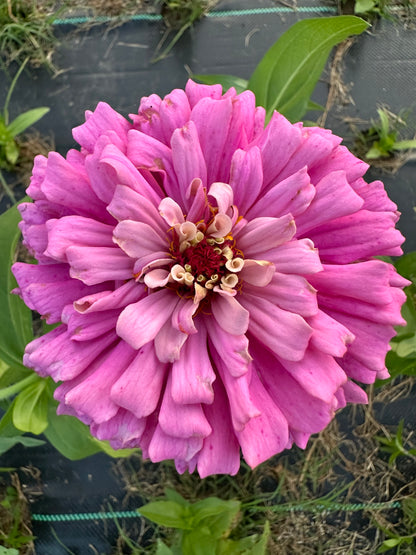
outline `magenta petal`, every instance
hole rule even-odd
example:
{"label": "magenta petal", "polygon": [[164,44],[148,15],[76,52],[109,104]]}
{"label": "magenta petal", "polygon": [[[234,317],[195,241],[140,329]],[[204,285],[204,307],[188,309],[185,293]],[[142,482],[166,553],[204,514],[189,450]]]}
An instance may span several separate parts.
{"label": "magenta petal", "polygon": [[193,299],[189,299],[181,298],[176,307],[172,315],[172,326],[183,333],[190,334],[197,333],[198,330],[196,329],[193,317],[198,308],[198,304],[194,303]]}
{"label": "magenta petal", "polygon": [[218,84],[213,85],[209,85],[199,84],[189,79],[186,84],[185,91],[191,108],[193,108],[198,102],[204,98],[220,99],[222,95],[222,86]]}
{"label": "magenta petal", "polygon": [[162,390],[168,365],[160,363],[155,354],[153,344],[149,343],[139,350],[134,358],[111,388],[110,396],[113,402],[131,412],[140,419],[149,415],[157,408]]}
{"label": "magenta petal", "polygon": [[212,384],[216,378],[209,356],[207,348],[207,333],[204,326],[199,326],[198,333],[193,335],[189,336],[182,349],[180,358],[173,363],[172,368],[172,397],[175,402],[179,404],[200,403],[212,403],[214,399]]}
{"label": "magenta petal", "polygon": [[167,320],[170,318],[175,307],[178,302],[178,297],[170,290],[162,289],[145,297],[139,301],[126,307],[121,313],[117,323],[117,334],[136,350],[155,338]]}
{"label": "magenta petal", "polygon": [[347,402],[351,403],[362,404],[368,404],[368,399],[367,395],[363,389],[353,382],[349,380],[343,386],[345,397]]}
{"label": "magenta petal", "polygon": [[352,343],[355,337],[348,329],[335,319],[330,317],[324,312],[320,310],[318,313],[308,318],[308,322],[313,329],[313,333],[311,339],[311,344],[324,353],[337,357],[342,357],[345,353],[349,344]]}
{"label": "magenta petal", "polygon": [[146,418],[138,419],[130,412],[121,409],[109,420],[100,424],[92,423],[90,428],[92,433],[97,439],[109,441],[112,448],[117,449],[131,448],[139,446],[139,441],[146,425]]}
{"label": "magenta petal", "polygon": [[173,327],[171,321],[167,320],[154,338],[154,344],[156,355],[161,362],[173,362],[179,359],[181,355],[181,349],[188,337],[187,334]]}
{"label": "magenta petal", "polygon": [[257,406],[261,407],[261,414],[247,422],[243,430],[235,432],[241,447],[243,455],[249,466],[253,468],[272,456],[283,451],[286,447],[288,440],[288,425],[287,420],[268,394],[258,378],[257,374],[253,371],[250,387],[250,392],[254,401]]}
{"label": "magenta petal", "polygon": [[301,275],[313,274],[322,271],[323,267],[320,259],[319,254],[312,241],[308,239],[303,239],[299,240],[293,240],[261,255],[275,265],[277,271],[286,274],[303,274]]}
{"label": "magenta petal", "polygon": [[203,445],[198,455],[198,460],[197,464],[198,472],[201,478],[205,477],[212,474],[224,474],[235,475],[238,471],[240,464],[240,453],[239,444],[233,430],[227,399],[225,393],[221,384],[217,381],[214,385],[214,404],[204,406],[204,411],[208,421],[212,429],[212,433],[204,439]]}
{"label": "magenta petal", "polygon": [[137,301],[145,295],[144,287],[132,280],[130,280],[118,288],[114,291],[103,291],[96,294],[91,294],[78,299],[74,304],[74,309],[81,313],[87,313],[99,311],[103,311],[120,308],[123,308],[129,304]]}
{"label": "magenta petal", "polygon": [[148,448],[148,455],[152,462],[158,462],[169,459],[174,459],[175,461],[188,462],[200,451],[203,443],[203,438],[199,437],[180,438],[171,436],[163,432],[162,428],[159,424],[155,429]]}
{"label": "magenta petal", "polygon": [[248,372],[249,366],[252,359],[248,351],[249,341],[245,335],[233,335],[224,331],[214,319],[205,318],[205,324],[208,330],[209,338],[218,354],[222,357],[224,367],[230,375],[237,378]]}

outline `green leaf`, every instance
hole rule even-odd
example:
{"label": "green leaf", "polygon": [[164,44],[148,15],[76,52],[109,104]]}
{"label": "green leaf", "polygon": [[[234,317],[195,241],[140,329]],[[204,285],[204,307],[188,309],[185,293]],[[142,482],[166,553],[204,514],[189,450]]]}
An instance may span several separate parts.
{"label": "green leaf", "polygon": [[26,447],[36,447],[45,443],[44,441],[34,438],[28,437],[21,435],[23,436],[7,437],[0,437],[0,455],[7,451],[9,449],[13,447],[18,443],[20,443]]}
{"label": "green leaf", "polygon": [[374,8],[376,4],[376,0],[356,0],[355,3],[354,12],[359,14],[360,13],[366,13],[370,11]]}
{"label": "green leaf", "polygon": [[74,417],[70,416],[56,414],[56,403],[50,403],[48,413],[48,418],[49,424],[44,433],[46,437],[57,450],[66,457],[71,460],[78,460],[99,452],[101,449],[94,441],[87,426]]}
{"label": "green leaf", "polygon": [[91,437],[92,440],[100,449],[102,451],[113,458],[126,458],[139,451],[140,450],[132,448],[128,449],[113,449],[108,441],[103,441],[99,440],[94,437]]}
{"label": "green leaf", "polygon": [[192,528],[189,523],[189,516],[188,512],[184,506],[173,501],[155,501],[142,506],[139,509],[140,514],[146,518],[160,525],[167,527],[175,528],[183,530],[188,530]]}
{"label": "green leaf", "polygon": [[[184,532],[181,545],[181,551],[183,555],[216,555],[218,552],[218,548],[219,540],[209,535],[205,534],[200,529],[196,529],[189,532]],[[236,555],[239,552],[235,552]]]}
{"label": "green leaf", "polygon": [[256,95],[257,104],[266,107],[267,121],[271,116],[274,110],[278,110],[291,121],[296,121],[301,119],[307,109],[308,101],[323,70],[331,49],[337,44],[351,35],[361,34],[368,26],[367,22],[354,16],[338,16],[327,18],[313,18],[300,21],[290,27],[268,51],[260,62],[249,81],[248,86]]}
{"label": "green leaf", "polygon": [[377,553],[383,553],[395,547],[401,543],[401,539],[399,538],[392,538],[384,541],[377,551]]}
{"label": "green leaf", "polygon": [[157,543],[156,555],[173,555],[173,551],[165,544],[158,538]]}
{"label": "green leaf", "polygon": [[416,140],[401,140],[403,141],[398,141],[394,143],[394,150],[406,150],[415,149],[416,147]]}
{"label": "green leaf", "polygon": [[311,100],[309,100],[307,104],[307,111],[324,111],[325,109],[325,107]]}
{"label": "green leaf", "polygon": [[10,271],[14,258],[17,243],[20,237],[20,231],[17,226],[20,219],[20,215],[15,205],[0,216],[0,341],[0,358],[10,366],[23,367],[22,360],[23,352],[26,344],[33,339],[32,324],[32,317],[30,309],[26,307],[21,299],[17,295],[13,295],[9,292],[16,287],[16,282]]}
{"label": "green leaf", "polygon": [[5,144],[5,154],[7,162],[13,167],[16,163],[18,159],[19,155],[19,148],[15,141],[11,140]]}
{"label": "green leaf", "polygon": [[217,84],[221,84],[224,92],[233,86],[235,88],[237,93],[241,93],[247,89],[248,81],[242,78],[236,76],[224,74],[195,74],[191,77],[205,84],[212,85]]}
{"label": "green leaf", "polygon": [[37,122],[39,120],[47,113],[48,113],[50,109],[46,107],[41,107],[29,110],[17,116],[8,126],[8,131],[15,137]]}
{"label": "green leaf", "polygon": [[17,396],[15,400],[13,414],[13,423],[17,429],[37,435],[44,431],[48,425],[48,403],[49,399],[48,388],[48,384],[47,380],[43,378],[39,378],[36,382],[23,389]]}
{"label": "green leaf", "polygon": [[189,507],[190,503],[177,492],[174,490],[169,488],[165,488],[165,494],[166,498],[170,501],[173,501],[185,507]]}
{"label": "green leaf", "polygon": [[13,548],[8,548],[1,546],[0,547],[0,555],[19,555],[19,551],[17,549]]}
{"label": "green leaf", "polygon": [[[231,522],[234,517],[238,514],[241,504],[239,501],[235,500],[224,501],[216,497],[210,497],[199,501],[192,505],[192,512],[194,516],[194,520],[195,524],[199,524],[204,520],[210,519],[219,515],[222,515],[225,521]],[[218,537],[222,535],[226,528],[220,532]]]}

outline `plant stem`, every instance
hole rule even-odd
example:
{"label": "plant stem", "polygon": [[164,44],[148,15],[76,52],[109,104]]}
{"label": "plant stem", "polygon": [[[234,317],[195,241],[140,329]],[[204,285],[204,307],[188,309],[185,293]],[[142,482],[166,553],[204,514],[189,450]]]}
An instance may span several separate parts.
{"label": "plant stem", "polygon": [[21,65],[15,75],[13,79],[7,94],[6,99],[4,104],[3,113],[4,121],[7,128],[9,121],[9,119],[8,108],[13,91],[17,81],[25,66],[29,59],[28,56]]}
{"label": "plant stem", "polygon": [[16,383],[12,385],[2,389],[0,389],[0,400],[8,398],[14,395],[19,392],[27,386],[33,383],[39,379],[39,376],[33,372],[33,373]]}
{"label": "plant stem", "polygon": [[0,182],[4,189],[6,193],[14,204],[17,202],[15,197],[11,189],[8,185],[0,169]]}

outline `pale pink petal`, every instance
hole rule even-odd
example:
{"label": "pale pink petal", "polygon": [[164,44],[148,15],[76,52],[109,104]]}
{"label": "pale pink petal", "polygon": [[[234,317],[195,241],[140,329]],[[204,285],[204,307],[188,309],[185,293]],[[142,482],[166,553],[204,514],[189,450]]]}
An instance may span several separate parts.
{"label": "pale pink petal", "polygon": [[251,295],[247,294],[241,297],[241,302],[248,311],[250,315],[249,327],[248,330],[252,334],[275,354],[284,359],[294,361],[299,361],[303,358],[313,330],[300,315],[289,312],[274,305],[265,299]]}
{"label": "pale pink petal", "polygon": [[156,269],[152,270],[145,274],[143,280],[146,286],[150,288],[154,288],[163,287],[169,282],[170,273],[168,270],[156,268]]}
{"label": "pale pink petal", "polygon": [[121,313],[117,323],[117,334],[135,349],[138,349],[150,341],[154,339],[165,323],[171,316],[174,309],[179,299],[173,292],[165,289],[162,289],[158,291],[150,294],[139,301],[126,307]]}
{"label": "pale pink petal", "polygon": [[213,315],[220,326],[224,331],[233,335],[242,335],[247,331],[249,320],[249,312],[233,297],[218,295],[216,297],[212,302],[211,308]]}
{"label": "pale pink petal", "polygon": [[146,425],[146,418],[138,419],[131,413],[120,408],[117,413],[109,420],[100,424],[92,423],[90,429],[93,436],[100,440],[105,440],[109,441],[110,445],[113,449],[118,449],[133,448],[138,446],[142,434]]}
{"label": "pale pink petal", "polygon": [[189,335],[173,327],[171,321],[167,320],[154,338],[154,346],[156,355],[161,362],[168,362],[172,363],[180,358],[182,346],[183,346]]}
{"label": "pale pink petal", "polygon": [[264,287],[269,284],[275,272],[275,266],[271,262],[259,260],[245,259],[243,268],[238,274],[243,281],[257,287]]}
{"label": "pale pink petal", "polygon": [[130,220],[123,220],[115,227],[113,233],[114,241],[130,258],[139,258],[165,249],[169,251],[169,245],[166,237],[146,223],[138,222]]}
{"label": "pale pink petal", "polygon": [[159,462],[164,460],[171,459],[187,462],[191,460],[201,449],[203,442],[203,438],[201,437],[179,438],[170,436],[164,433],[160,425],[157,425],[150,442],[148,449],[148,456],[152,462]]}
{"label": "pale pink petal", "polygon": [[117,321],[120,310],[116,310],[106,311],[105,317],[100,313],[94,312],[87,314],[81,314],[76,311],[72,305],[68,305],[63,311],[62,316],[62,322],[66,324],[68,332],[72,341],[89,341],[98,337],[114,329]]}
{"label": "pale pink petal", "polygon": [[301,239],[291,241],[283,244],[272,250],[261,253],[264,257],[275,265],[277,271],[286,274],[312,274],[323,271],[323,267],[319,257],[319,253],[310,239]]}
{"label": "pale pink petal", "polygon": [[205,187],[208,185],[206,164],[199,140],[197,128],[193,121],[188,121],[184,126],[175,130],[172,135],[170,142],[172,150],[172,160],[179,183],[184,193],[194,178],[198,178]]}
{"label": "pale pink petal", "polygon": [[198,308],[198,304],[197,304],[191,299],[181,298],[176,307],[172,315],[171,323],[174,328],[184,333],[188,334],[192,334],[197,333],[198,330],[196,329],[193,317]]}
{"label": "pale pink petal", "polygon": [[153,413],[157,408],[165,380],[166,373],[169,365],[161,363],[157,358],[152,344],[150,343],[140,348],[134,358],[111,388],[110,396],[113,402],[131,412],[140,419]]}
{"label": "pale pink petal", "polygon": [[87,313],[104,311],[114,309],[123,308],[129,304],[136,302],[145,295],[145,288],[141,285],[132,280],[122,285],[113,291],[107,290],[94,294],[90,294],[81,298],[74,302],[74,308],[80,313]]}
{"label": "pale pink petal", "polygon": [[226,183],[216,182],[212,183],[208,191],[208,196],[215,198],[219,213],[228,214],[230,209],[233,204],[234,198],[233,189]]}
{"label": "pale pink petal", "polygon": [[180,224],[185,221],[182,209],[174,200],[166,196],[160,203],[158,207],[159,214],[165,221],[168,226],[173,226],[176,224]]}

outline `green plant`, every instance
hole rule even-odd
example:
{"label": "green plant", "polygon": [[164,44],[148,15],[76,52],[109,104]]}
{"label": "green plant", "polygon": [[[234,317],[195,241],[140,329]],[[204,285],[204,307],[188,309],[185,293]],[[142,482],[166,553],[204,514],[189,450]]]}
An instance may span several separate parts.
{"label": "green plant", "polygon": [[234,554],[249,555],[263,555],[266,551],[266,546],[270,531],[267,521],[263,533],[260,537],[256,535],[246,537],[239,539],[231,539],[230,535],[237,524],[242,503],[236,500],[225,501],[215,497],[209,497],[192,504],[186,500],[174,490],[165,489],[166,499],[148,503],[140,508],[140,514],[159,525],[178,530],[170,548],[158,538],[156,555],[230,555]]}
{"label": "green plant", "polygon": [[372,120],[369,130],[361,134],[360,139],[363,143],[369,147],[365,155],[366,159],[371,160],[390,157],[399,151],[411,150],[416,148],[416,140],[399,140],[400,130],[406,126],[406,122],[403,115],[398,115],[394,114],[385,108],[377,108],[378,120]]}
{"label": "green plant", "polygon": [[403,502],[403,517],[402,524],[406,532],[410,532],[403,535],[398,531],[388,528],[377,523],[377,526],[384,532],[388,539],[384,540],[377,550],[378,554],[386,552],[394,548],[396,555],[405,554],[411,555],[415,553],[416,525],[416,498],[408,497]]}
{"label": "green plant", "polygon": [[1,495],[0,508],[0,540],[2,547],[0,547],[0,555],[18,555],[18,553],[22,553],[21,548],[31,543],[34,537],[28,534],[23,525],[24,518],[23,511],[23,504],[18,491],[15,487],[7,486]]}
{"label": "green plant", "polygon": [[262,59],[248,81],[244,80],[239,77],[224,75],[194,75],[193,77],[205,83],[221,83],[224,89],[234,85],[239,92],[248,88],[256,94],[256,103],[266,109],[266,120],[270,119],[274,110],[277,110],[291,121],[299,121],[308,110],[322,108],[316,104],[312,102],[310,98],[324,68],[329,55],[333,47],[350,36],[362,33],[369,26],[366,22],[354,16],[339,16],[326,18],[315,18],[299,21],[286,31],[268,51]]}
{"label": "green plant", "polygon": [[376,436],[376,438],[381,445],[380,450],[386,452],[390,454],[389,460],[389,464],[393,464],[398,456],[406,456],[411,457],[416,460],[416,448],[411,448],[407,449],[403,443],[403,436],[404,420],[402,419],[399,424],[395,435],[386,434],[386,437]]}

